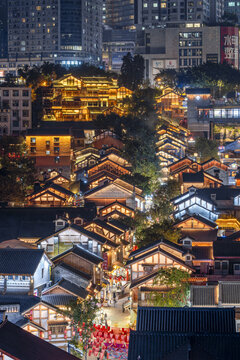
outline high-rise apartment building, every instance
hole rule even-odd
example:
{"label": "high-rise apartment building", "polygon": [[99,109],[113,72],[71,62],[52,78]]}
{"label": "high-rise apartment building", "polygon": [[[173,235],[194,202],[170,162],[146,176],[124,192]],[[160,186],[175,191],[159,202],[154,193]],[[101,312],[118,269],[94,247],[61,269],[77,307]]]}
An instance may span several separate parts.
{"label": "high-rise apartment building", "polygon": [[106,17],[105,24],[114,29],[133,29],[134,27],[134,0],[105,0]]}
{"label": "high-rise apartment building", "polygon": [[161,0],[135,0],[135,23],[145,28],[160,27],[166,22],[179,23],[177,22],[194,21],[204,23],[214,22],[218,22],[222,15],[223,7],[223,0]]}
{"label": "high-rise apartment building", "polygon": [[226,63],[239,70],[239,30],[237,26],[220,26],[222,25],[209,26],[198,23],[187,23],[180,26],[167,26],[162,28],[146,29],[142,32],[142,39],[138,38],[138,42],[135,51],[139,54],[143,56],[145,63],[145,77],[153,83],[156,75],[163,69],[175,69],[177,70],[200,65],[207,62],[222,63]]}
{"label": "high-rise apartment building", "polygon": [[102,34],[102,0],[42,0],[34,1],[24,0],[18,1],[8,0],[8,56],[13,61],[29,60],[34,59],[53,61],[65,65],[75,65],[83,61],[96,64],[101,62]]}
{"label": "high-rise apartment building", "polygon": [[225,12],[227,13],[231,13],[235,15],[237,15],[238,19],[238,24],[240,24],[240,1],[235,1],[225,0],[224,9]]}
{"label": "high-rise apartment building", "polygon": [[0,0],[0,58],[8,56],[7,55],[8,48],[7,37],[7,32],[8,24],[7,17],[8,1],[6,0]]}

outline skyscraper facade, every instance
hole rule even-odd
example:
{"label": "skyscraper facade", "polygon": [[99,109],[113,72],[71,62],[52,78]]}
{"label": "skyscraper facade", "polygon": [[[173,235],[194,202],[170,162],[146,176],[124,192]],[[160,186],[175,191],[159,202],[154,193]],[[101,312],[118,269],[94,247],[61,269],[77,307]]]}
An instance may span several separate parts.
{"label": "skyscraper facade", "polygon": [[10,58],[18,60],[23,58],[30,59],[35,58],[51,60],[58,63],[75,65],[82,61],[94,63],[99,63],[101,59],[102,35],[102,0],[48,0],[28,1],[30,0],[14,1],[10,0],[8,3],[8,54]]}
{"label": "skyscraper facade", "polygon": [[6,57],[7,56],[8,48],[8,39],[7,35],[8,25],[7,17],[8,1],[6,0],[0,0],[0,58]]}
{"label": "skyscraper facade", "polygon": [[223,7],[223,0],[174,0],[135,0],[135,23],[144,27],[150,28],[155,27],[160,27],[163,23],[167,22],[178,23],[176,22],[194,21],[203,23],[218,22],[218,21],[222,15]]}
{"label": "skyscraper facade", "polygon": [[105,0],[106,13],[106,17],[105,24],[114,29],[133,29],[134,27],[134,0]]}
{"label": "skyscraper facade", "polygon": [[240,1],[235,1],[225,0],[224,9],[225,12],[228,13],[236,15],[238,18],[238,24],[240,24]]}

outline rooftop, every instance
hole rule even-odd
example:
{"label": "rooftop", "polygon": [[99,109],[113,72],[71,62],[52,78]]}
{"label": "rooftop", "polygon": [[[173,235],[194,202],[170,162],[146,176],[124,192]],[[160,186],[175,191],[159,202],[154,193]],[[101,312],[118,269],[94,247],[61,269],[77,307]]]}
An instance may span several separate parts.
{"label": "rooftop", "polygon": [[66,352],[44,340],[24,330],[8,321],[0,323],[0,350],[4,353],[13,358],[17,360],[50,360],[54,359],[63,360],[76,360],[76,357]]}
{"label": "rooftop", "polygon": [[40,249],[26,249],[0,248],[0,274],[10,274],[29,275],[33,275],[35,272],[44,254],[44,250]]}
{"label": "rooftop", "polygon": [[137,322],[136,331],[146,331],[169,332],[174,333],[174,332],[198,334],[209,333],[221,334],[226,333],[235,333],[235,312],[234,308],[190,308],[186,307],[182,308],[147,307],[146,307],[138,307]]}

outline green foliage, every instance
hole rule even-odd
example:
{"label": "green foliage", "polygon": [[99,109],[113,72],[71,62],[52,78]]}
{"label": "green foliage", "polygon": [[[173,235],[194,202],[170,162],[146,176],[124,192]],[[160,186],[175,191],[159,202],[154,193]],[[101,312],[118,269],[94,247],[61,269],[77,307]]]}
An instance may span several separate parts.
{"label": "green foliage", "polygon": [[140,247],[147,245],[149,245],[154,242],[157,241],[161,240],[163,238],[170,241],[174,243],[177,243],[181,236],[181,231],[180,233],[179,229],[173,227],[173,221],[171,220],[165,220],[161,223],[154,223],[150,226],[145,228],[139,229],[138,230],[135,235],[136,239],[136,244]]}
{"label": "green foliage", "polygon": [[83,64],[80,66],[72,67],[68,69],[58,64],[48,63],[50,62],[44,62],[44,64],[40,66],[36,66],[30,67],[26,65],[24,68],[19,69],[18,73],[26,82],[27,86],[33,87],[31,88],[35,90],[44,82],[49,86],[50,86],[54,80],[58,79],[64,75],[71,73],[72,75],[77,77],[86,76],[107,76],[116,77],[116,74],[107,72],[100,68],[93,66],[94,65]]}
{"label": "green foliage", "polygon": [[135,90],[143,83],[144,75],[144,60],[141,55],[136,55],[133,57],[131,53],[127,53],[123,58],[123,61],[121,69],[121,73],[119,77],[119,86],[123,86],[131,90]]}
{"label": "green foliage", "polygon": [[121,117],[118,115],[113,113],[105,116],[100,114],[95,122],[95,126],[100,129],[108,129],[114,131],[124,143],[124,148],[123,155],[132,165],[132,177],[128,177],[131,184],[134,178],[137,182],[135,185],[141,187],[144,191],[144,193],[151,193],[159,182],[159,165],[155,150],[156,144],[156,133],[154,128],[149,127],[147,122],[144,119],[136,117],[130,115],[126,117]]}
{"label": "green foliage", "polygon": [[129,115],[136,118],[147,121],[149,127],[155,128],[158,118],[155,109],[155,98],[161,94],[159,90],[148,87],[139,89],[133,92],[132,96],[124,99],[123,103]]}
{"label": "green foliage", "polygon": [[184,87],[191,87],[210,88],[211,92],[214,97],[221,97],[226,94],[234,91],[239,90],[240,76],[240,71],[236,69],[225,63],[221,64],[209,62],[204,63],[204,64],[190,68],[186,70],[182,70],[178,72],[175,70],[163,70],[155,77],[159,82],[160,86],[165,87],[169,87],[175,90],[177,92],[182,94]]}
{"label": "green foliage", "polygon": [[179,195],[180,193],[180,187],[179,183],[175,180],[168,180],[168,182],[164,184],[159,186],[156,190],[153,197],[153,205],[151,209],[150,210],[150,215],[153,221],[160,223],[161,223],[165,220],[168,220],[170,216],[173,211],[173,208],[171,203],[171,199]]}
{"label": "green foliage", "polygon": [[170,88],[177,92],[180,92],[181,90],[179,87],[179,81],[180,73],[173,69],[168,69],[164,70],[160,70],[160,72],[156,75],[155,80],[159,83],[160,87],[166,88]]}
{"label": "green foliage", "polygon": [[187,81],[190,86],[210,88],[213,96],[216,97],[220,97],[228,93],[239,89],[240,77],[240,72],[236,69],[225,63],[223,64],[217,64],[208,62],[199,66],[188,69],[186,75]]}
{"label": "green foliage", "polygon": [[151,302],[154,306],[169,307],[181,307],[187,305],[188,296],[189,292],[189,282],[190,274],[186,271],[172,267],[173,268],[160,268],[158,275],[154,278],[153,286],[162,287],[164,291],[153,291],[151,294]]}
{"label": "green foliage", "polygon": [[126,174],[122,176],[121,175],[121,179],[143,190],[144,194],[148,194],[151,192],[150,185],[151,180],[150,176],[145,176],[140,173],[135,172],[134,174]]}
{"label": "green foliage", "polygon": [[[83,301],[78,300],[78,299],[71,302],[70,303],[67,310],[60,311],[62,314],[68,317],[71,321],[71,325],[75,331],[75,336],[72,341],[72,344],[76,347],[80,348],[86,355],[93,328],[94,323],[98,309],[98,304],[97,300],[93,298],[90,298]],[[79,327],[82,332],[81,337],[78,332],[78,331]]]}
{"label": "green foliage", "polygon": [[176,196],[180,194],[180,185],[174,180],[170,180],[165,184],[159,184],[153,192],[153,202],[152,206],[147,213],[141,214],[142,215],[137,214],[134,220],[135,222],[134,224],[136,244],[139,247],[145,246],[150,244],[163,238],[172,242],[177,243],[180,238],[181,234],[179,230],[173,226],[173,222],[171,218],[171,214],[173,210],[171,203],[171,199]]}
{"label": "green foliage", "polygon": [[35,171],[33,162],[26,155],[26,146],[23,139],[19,137],[6,137],[8,136],[0,138],[0,147],[1,151],[0,156],[0,198],[2,202],[23,202],[28,192],[32,189],[34,181],[34,175]]}
{"label": "green foliage", "polygon": [[196,139],[195,148],[195,150],[198,154],[202,163],[212,158],[218,159],[219,158],[218,153],[218,145],[216,141],[214,140],[210,140],[203,137],[200,137]]}
{"label": "green foliage", "polygon": [[81,77],[89,77],[93,76],[100,77],[98,76],[106,77],[117,78],[117,74],[113,72],[108,72],[101,68],[85,63],[81,64],[83,65],[71,67],[65,72],[74,75],[72,76]]}

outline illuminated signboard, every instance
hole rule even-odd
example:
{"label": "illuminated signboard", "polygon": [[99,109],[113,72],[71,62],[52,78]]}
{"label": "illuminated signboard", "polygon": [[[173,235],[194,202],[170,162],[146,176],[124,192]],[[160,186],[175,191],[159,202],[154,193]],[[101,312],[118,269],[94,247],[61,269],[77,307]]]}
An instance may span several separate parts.
{"label": "illuminated signboard", "polygon": [[239,55],[239,39],[238,28],[236,27],[221,27],[221,63],[225,62],[234,67],[238,69]]}

